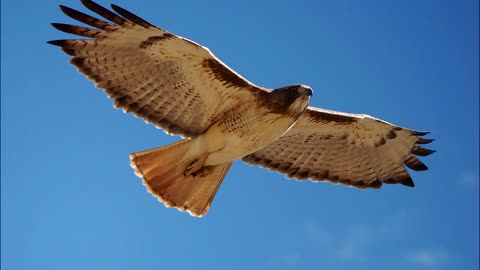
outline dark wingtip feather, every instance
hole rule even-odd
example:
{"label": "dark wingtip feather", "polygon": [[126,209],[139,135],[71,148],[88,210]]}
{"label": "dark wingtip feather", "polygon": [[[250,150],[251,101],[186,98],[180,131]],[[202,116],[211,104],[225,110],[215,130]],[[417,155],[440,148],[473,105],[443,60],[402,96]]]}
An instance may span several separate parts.
{"label": "dark wingtip feather", "polygon": [[419,156],[427,156],[432,154],[436,152],[437,151],[428,149],[418,146],[414,146],[412,149],[411,153],[412,153]]}
{"label": "dark wingtip feather", "polygon": [[116,14],[100,5],[93,1],[89,0],[81,0],[82,4],[86,7],[92,11],[105,18],[119,25],[123,25],[126,21],[125,19]]}
{"label": "dark wingtip feather", "polygon": [[74,9],[70,8],[66,6],[61,5],[59,6],[62,12],[68,16],[74,19],[78,20],[78,16],[79,17],[89,16],[85,14]]}
{"label": "dark wingtip feather", "polygon": [[91,0],[80,0],[81,3],[85,6],[90,9],[90,7],[95,7],[100,5],[95,2]]}
{"label": "dark wingtip feather", "polygon": [[430,133],[429,131],[418,131],[412,130],[412,134],[418,136],[422,136],[426,135]]}
{"label": "dark wingtip feather", "polygon": [[416,171],[424,171],[428,170],[428,167],[423,163],[419,161],[414,163],[409,163],[405,162],[405,165],[409,168]]}
{"label": "dark wingtip feather", "polygon": [[61,47],[62,50],[69,55],[74,56],[75,56],[76,51],[72,49],[66,47],[67,43],[70,40],[53,40],[51,41],[47,41],[47,43],[52,45]]}
{"label": "dark wingtip feather", "polygon": [[80,36],[93,38],[97,36],[103,32],[96,30],[88,28],[77,26],[67,24],[59,23],[52,23],[51,25],[55,28],[63,32]]}
{"label": "dark wingtip feather", "polygon": [[64,27],[65,29],[66,24],[60,23],[51,23],[52,26],[57,29],[61,31],[63,31]]}
{"label": "dark wingtip feather", "polygon": [[380,180],[376,179],[376,180],[369,184],[370,189],[371,188],[378,189],[382,186],[382,182]]}
{"label": "dark wingtip feather", "polygon": [[77,15],[82,12],[80,12],[74,9],[67,7],[68,6],[59,5],[61,11],[68,16],[72,18],[76,19]]}
{"label": "dark wingtip feather", "polygon": [[65,45],[65,40],[50,40],[52,41],[47,41],[47,43],[52,45],[62,47],[63,45],[64,43]]}
{"label": "dark wingtip feather", "polygon": [[419,138],[416,143],[419,144],[428,144],[434,141],[436,139],[431,139]]}
{"label": "dark wingtip feather", "polygon": [[423,171],[428,170],[428,167],[415,156],[416,155],[410,154],[411,155],[407,156],[403,163],[409,168],[416,171]]}
{"label": "dark wingtip feather", "polygon": [[149,27],[153,27],[155,26],[148,22],[134,14],[114,4],[111,4],[112,9],[119,14],[128,20],[134,23],[142,26],[147,28]]}
{"label": "dark wingtip feather", "polygon": [[412,187],[415,187],[415,185],[412,179],[410,178],[412,177],[407,176],[409,177],[400,180],[400,183],[406,186],[414,188]]}
{"label": "dark wingtip feather", "polygon": [[[100,29],[108,31],[112,30],[110,28],[114,26],[114,25],[110,23],[96,18],[76,10],[65,6],[60,5],[60,8],[64,14],[65,14],[69,17],[81,22],[99,29]],[[118,15],[114,15],[116,16],[120,18]]]}
{"label": "dark wingtip feather", "polygon": [[61,11],[65,12],[66,8],[68,11],[68,9],[72,9],[63,5],[59,5],[59,7]]}
{"label": "dark wingtip feather", "polygon": [[89,16],[81,12],[66,6],[61,5],[59,6],[62,12],[68,16],[74,19],[76,19],[80,16]]}

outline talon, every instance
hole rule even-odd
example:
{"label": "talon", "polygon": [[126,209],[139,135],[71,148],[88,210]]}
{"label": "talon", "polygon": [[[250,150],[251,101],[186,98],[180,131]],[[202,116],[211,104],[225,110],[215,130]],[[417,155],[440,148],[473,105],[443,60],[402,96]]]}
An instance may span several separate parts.
{"label": "talon", "polygon": [[190,168],[191,167],[187,168],[187,169],[184,174],[186,176],[191,176],[194,178],[200,177],[204,177],[208,175],[212,172],[213,168],[213,166],[206,166],[199,169],[200,170],[193,171],[193,168]]}
{"label": "talon", "polygon": [[205,166],[200,169],[200,170],[195,173],[196,175],[196,176],[200,177],[204,177],[208,175],[212,172],[213,168],[213,166]]}
{"label": "talon", "polygon": [[203,154],[205,155],[200,156],[200,158],[193,160],[190,164],[186,169],[184,173],[185,176],[202,177],[207,174],[210,173],[211,170],[209,170],[203,173],[200,171],[204,168],[204,164],[206,159],[208,155],[207,154]]}
{"label": "talon", "polygon": [[185,176],[189,176],[190,175],[195,176],[198,170],[202,168],[197,168],[199,167],[199,163],[198,160],[194,160],[186,169],[184,173]]}

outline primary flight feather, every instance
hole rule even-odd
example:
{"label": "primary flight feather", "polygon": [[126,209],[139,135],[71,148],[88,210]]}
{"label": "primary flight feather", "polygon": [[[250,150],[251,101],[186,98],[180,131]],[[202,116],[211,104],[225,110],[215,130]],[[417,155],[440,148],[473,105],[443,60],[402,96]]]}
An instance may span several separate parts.
{"label": "primary flight feather", "polygon": [[205,47],[159,28],[116,5],[111,5],[115,13],[89,0],[80,0],[86,7],[106,20],[102,20],[64,6],[59,6],[66,15],[94,28],[55,23],[51,24],[58,30],[87,38],[49,41],[73,57],[70,62],[114,100],[114,106],[139,117],[171,134],[178,134],[184,138],[178,142],[166,146],[131,154],[131,164],[149,191],[168,207],[174,207],[196,216],[205,215],[232,162],[237,159],[282,173],[297,180],[328,181],[361,188],[378,188],[384,183],[393,184],[397,182],[413,188],[414,184],[405,166],[418,171],[428,169],[416,156],[426,156],[434,152],[420,146],[433,140],[420,137],[428,133],[406,129],[366,115],[342,113],[308,106],[312,91],[307,85],[294,85],[276,89],[268,89],[254,85],[224,64]]}

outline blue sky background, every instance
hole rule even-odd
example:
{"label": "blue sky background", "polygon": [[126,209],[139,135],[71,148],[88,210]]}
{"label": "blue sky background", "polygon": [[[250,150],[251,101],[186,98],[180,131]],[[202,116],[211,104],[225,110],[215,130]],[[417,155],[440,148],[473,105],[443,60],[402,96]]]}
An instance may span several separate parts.
{"label": "blue sky background", "polygon": [[437,140],[429,146],[439,152],[422,159],[431,169],[426,172],[412,172],[415,189],[397,185],[363,191],[333,184],[289,181],[282,175],[238,162],[234,164],[205,218],[200,219],[166,208],[148,193],[130,168],[128,154],[179,140],[112,107],[112,102],[68,62],[69,57],[45,41],[69,37],[51,28],[50,22],[73,22],[57,9],[60,3],[86,12],[79,1],[10,1],[1,2],[1,76],[1,147],[1,243],[1,269],[227,269],[479,269],[479,4],[476,0],[332,1],[135,1],[119,0],[115,3],[163,28],[207,46],[222,60],[254,83],[273,88],[301,82],[315,89],[311,105],[348,112],[366,113],[409,128],[432,131],[430,137]]}

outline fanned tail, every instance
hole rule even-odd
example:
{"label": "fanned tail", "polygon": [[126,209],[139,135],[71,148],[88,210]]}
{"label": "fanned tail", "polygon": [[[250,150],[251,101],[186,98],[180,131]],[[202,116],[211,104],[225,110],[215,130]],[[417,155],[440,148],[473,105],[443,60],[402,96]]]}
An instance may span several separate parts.
{"label": "fanned tail", "polygon": [[153,195],[167,207],[177,208],[181,211],[187,211],[190,215],[199,217],[204,216],[207,212],[217,191],[229,169],[232,163],[228,163],[210,167],[207,174],[203,175],[201,174],[193,176],[184,174],[187,164],[180,163],[181,160],[190,160],[186,156],[192,144],[192,140],[181,140],[181,141],[162,147],[135,153],[130,155],[131,165],[135,170],[136,175],[142,178],[144,184],[147,188],[149,192]]}

